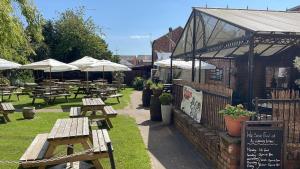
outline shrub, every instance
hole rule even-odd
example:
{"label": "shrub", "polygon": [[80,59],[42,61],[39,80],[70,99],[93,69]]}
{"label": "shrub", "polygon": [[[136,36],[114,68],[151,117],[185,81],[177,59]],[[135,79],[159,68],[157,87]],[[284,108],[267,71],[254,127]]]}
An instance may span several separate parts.
{"label": "shrub", "polygon": [[172,101],[172,95],[168,93],[164,93],[160,95],[159,98],[160,101],[162,105],[170,105]]}
{"label": "shrub", "polygon": [[163,88],[163,84],[161,83],[153,83],[150,88],[153,90],[162,90]]}
{"label": "shrub", "polygon": [[0,84],[3,85],[10,85],[10,83],[9,79],[3,76],[0,76]]}
{"label": "shrub", "polygon": [[133,82],[133,86],[135,90],[142,90],[143,88],[144,83],[144,79],[140,77],[136,77]]}
{"label": "shrub", "polygon": [[151,86],[153,83],[154,82],[150,79],[145,82],[145,86],[151,87]]}
{"label": "shrub", "polygon": [[255,115],[255,112],[251,112],[247,110],[243,107],[244,106],[240,104],[236,106],[228,105],[226,105],[225,109],[221,110],[219,113],[221,114],[230,116],[234,118],[235,119],[236,119],[242,116],[251,116]]}

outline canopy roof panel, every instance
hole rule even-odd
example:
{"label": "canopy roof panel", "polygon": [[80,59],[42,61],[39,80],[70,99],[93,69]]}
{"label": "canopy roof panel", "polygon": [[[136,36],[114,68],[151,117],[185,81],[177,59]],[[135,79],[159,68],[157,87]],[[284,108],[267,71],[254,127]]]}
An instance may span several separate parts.
{"label": "canopy roof panel", "polygon": [[287,11],[267,11],[257,10],[235,9],[226,9],[204,8],[194,8],[199,11],[215,17],[221,19],[245,29],[257,32],[287,32],[300,33],[300,13],[296,12]]}
{"label": "canopy roof panel", "polygon": [[300,13],[295,12],[275,11],[270,11],[238,9],[194,8],[192,13],[188,20],[180,39],[177,44],[172,54],[172,58],[183,58],[187,60],[200,57],[227,57],[244,55],[248,52],[250,43],[254,43],[254,53],[261,56],[270,56],[276,54],[288,49],[291,46],[300,44],[300,17]]}

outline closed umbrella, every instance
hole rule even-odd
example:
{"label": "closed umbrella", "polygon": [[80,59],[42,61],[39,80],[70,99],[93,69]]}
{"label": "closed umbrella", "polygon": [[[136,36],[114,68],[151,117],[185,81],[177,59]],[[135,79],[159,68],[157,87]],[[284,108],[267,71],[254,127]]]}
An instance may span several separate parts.
{"label": "closed umbrella", "polygon": [[15,69],[16,69],[20,68],[21,64],[20,64],[10,61],[3,59],[0,58],[0,70]]}

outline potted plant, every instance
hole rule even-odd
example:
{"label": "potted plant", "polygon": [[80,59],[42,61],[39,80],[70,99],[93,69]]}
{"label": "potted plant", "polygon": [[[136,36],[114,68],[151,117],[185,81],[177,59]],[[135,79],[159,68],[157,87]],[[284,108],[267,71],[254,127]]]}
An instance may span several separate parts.
{"label": "potted plant", "polygon": [[161,107],[162,119],[164,124],[170,124],[171,118],[171,109],[172,95],[168,93],[164,93],[159,96],[159,99],[161,103]]}
{"label": "potted plant", "polygon": [[155,97],[159,97],[161,95],[163,88],[163,84],[161,83],[154,83],[151,85],[151,89],[153,93],[153,94]]}
{"label": "potted plant", "polygon": [[143,91],[142,99],[143,105],[143,107],[149,107],[150,105],[150,101],[152,93],[152,90],[150,88],[153,83],[152,80],[147,80],[145,83]]}
{"label": "potted plant", "polygon": [[219,113],[224,115],[225,124],[229,135],[232,136],[238,137],[241,136],[241,124],[242,122],[250,120],[250,117],[254,115],[255,113],[247,110],[243,107],[244,106],[240,104],[236,106],[228,105],[226,105],[225,109],[221,110]]}

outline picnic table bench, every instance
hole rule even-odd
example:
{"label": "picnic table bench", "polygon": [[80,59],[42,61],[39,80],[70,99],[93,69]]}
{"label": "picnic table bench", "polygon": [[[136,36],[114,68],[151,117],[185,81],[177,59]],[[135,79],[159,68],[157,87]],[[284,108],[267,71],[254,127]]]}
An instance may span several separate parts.
{"label": "picnic table bench", "polygon": [[[117,112],[114,110],[112,106],[105,106],[105,103],[100,99],[102,98],[84,98],[82,99],[83,105],[82,107],[71,107],[69,117],[73,118],[80,117],[87,117],[90,119],[104,119],[110,128],[114,127],[113,126],[109,118],[112,118],[117,116]],[[89,115],[86,113],[89,111],[93,112]],[[96,114],[99,113],[101,114]]]}
{"label": "picnic table bench", "polygon": [[5,121],[6,119],[6,122],[10,122],[10,120],[8,116],[8,114],[13,113],[15,110],[14,105],[13,107],[12,103],[1,103],[0,112],[0,114],[2,114],[4,118]]}
{"label": "picnic table bench", "polygon": [[[58,119],[55,124],[50,133],[38,134],[20,159],[20,164],[23,168],[36,167],[43,169],[50,165],[56,165],[68,162],[72,163],[76,161],[91,161],[96,169],[101,169],[103,168],[101,164],[98,159],[103,158],[109,157],[110,159],[112,169],[115,169],[115,166],[113,156],[113,151],[110,138],[106,129],[100,130],[92,130],[90,133],[88,122],[88,118],[82,118]],[[67,152],[68,152],[66,156],[58,157],[54,157],[54,152],[57,147],[63,145],[68,145]],[[84,147],[84,151],[74,154],[73,149],[73,144],[80,144]]]}
{"label": "picnic table bench", "polygon": [[55,101],[57,97],[64,97],[67,103],[69,101],[68,98],[68,97],[72,95],[64,88],[58,87],[45,88],[41,87],[42,88],[35,88],[33,92],[32,93],[32,104],[34,104],[36,99],[38,98],[43,99],[45,100],[47,104],[48,104]]}
{"label": "picnic table bench", "polygon": [[4,96],[8,96],[8,100],[10,100],[11,96],[13,93],[13,91],[17,89],[17,87],[13,86],[1,85],[3,86],[0,86],[1,101],[3,102],[4,100]]}

